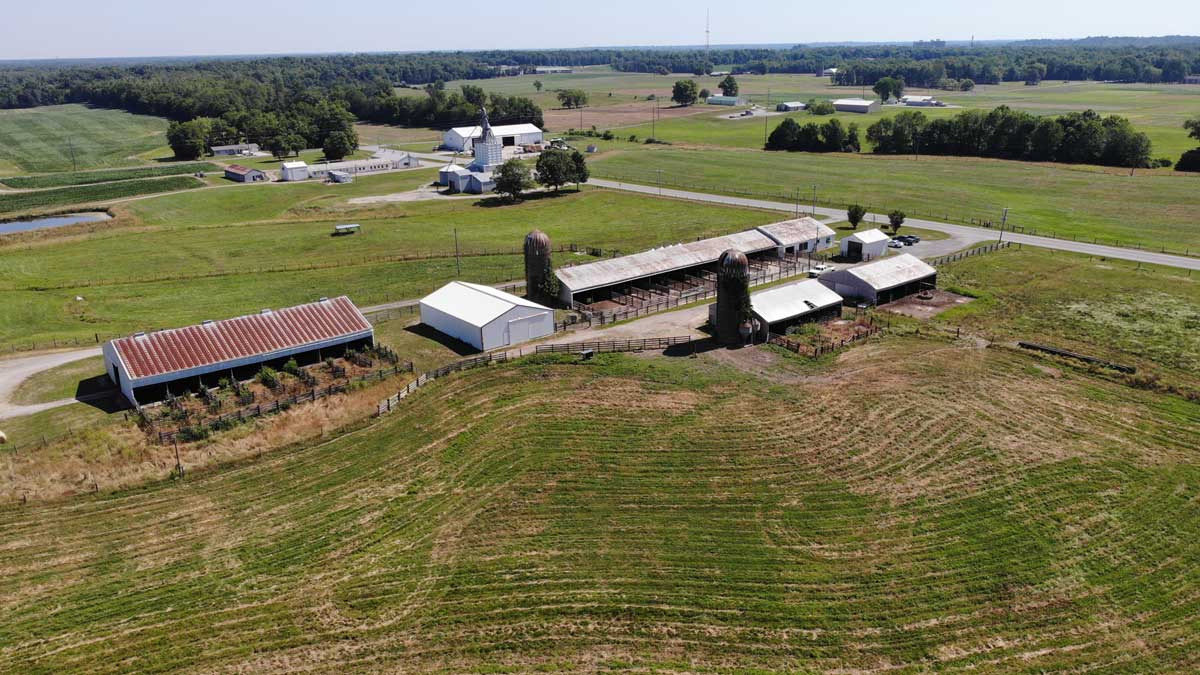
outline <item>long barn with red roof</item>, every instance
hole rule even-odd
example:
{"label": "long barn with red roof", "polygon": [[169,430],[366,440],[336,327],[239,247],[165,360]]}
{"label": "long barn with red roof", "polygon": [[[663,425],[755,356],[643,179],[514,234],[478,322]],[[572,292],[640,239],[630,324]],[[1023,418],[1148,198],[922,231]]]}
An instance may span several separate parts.
{"label": "long barn with red roof", "polygon": [[255,314],[179,328],[147,333],[141,332],[107,342],[103,348],[107,374],[134,406],[164,399],[168,392],[178,394],[216,385],[222,378],[249,379],[264,366],[278,366],[292,358],[303,364],[314,363],[328,356],[339,356],[348,348],[359,348],[373,344],[373,328],[356,306],[346,296],[277,310],[265,309]]}

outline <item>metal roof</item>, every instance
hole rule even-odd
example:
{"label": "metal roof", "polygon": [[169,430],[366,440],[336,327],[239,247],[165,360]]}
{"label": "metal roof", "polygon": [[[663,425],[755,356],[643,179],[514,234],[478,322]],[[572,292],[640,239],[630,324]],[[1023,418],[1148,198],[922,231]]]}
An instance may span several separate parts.
{"label": "metal roof", "polygon": [[244,166],[234,164],[226,167],[225,171],[239,175],[246,175],[255,172],[261,173],[261,170],[249,168]]}
{"label": "metal roof", "polygon": [[[542,133],[542,129],[531,123],[522,123],[524,124],[502,125],[496,125],[491,127],[495,136],[516,135],[521,134]],[[481,126],[477,126],[451,128],[452,132],[464,138],[477,138],[482,136]]]}
{"label": "metal roof", "polygon": [[372,332],[371,325],[349,299],[343,296],[279,310],[264,310],[260,313],[186,327],[120,338],[112,341],[131,378],[138,379],[224,363],[255,356],[269,357],[273,353],[343,337],[353,337]]}
{"label": "metal roof", "polygon": [[864,281],[877,291],[885,290],[927,277],[936,274],[936,269],[911,254],[904,253],[879,259],[873,262],[854,267],[848,268],[846,272]]}
{"label": "metal roof", "polygon": [[874,103],[876,101],[860,98],[848,98],[844,99],[837,99],[833,101],[834,105],[869,105]]}
{"label": "metal roof", "polygon": [[687,243],[667,246],[621,257],[558,269],[555,273],[559,279],[572,293],[629,282],[639,279],[716,262],[725,250],[734,249],[748,254],[775,248],[777,244],[771,238],[756,230],[749,230],[739,233]]}
{"label": "metal roof", "polygon": [[452,281],[419,301],[422,306],[428,306],[477,327],[482,327],[506,313],[516,306],[523,306],[551,312],[547,307],[488,286],[458,281]]}
{"label": "metal roof", "polygon": [[887,235],[877,228],[854,233],[845,238],[855,240],[863,244],[867,244],[876,243],[882,241],[887,241],[891,239]]}
{"label": "metal roof", "polygon": [[283,162],[281,165],[282,168],[287,169],[306,168],[307,166],[306,162],[302,161],[290,161],[288,162]]}
{"label": "metal roof", "polygon": [[751,294],[750,298],[753,312],[769,324],[787,320],[842,303],[843,298],[816,279],[808,279],[800,282],[777,287]]}
{"label": "metal roof", "polygon": [[455,164],[448,164],[440,169],[440,172],[460,173],[471,173],[470,170],[463,166]]}
{"label": "metal roof", "polygon": [[239,144],[212,146],[211,151],[234,149],[243,149],[258,148],[258,144],[244,143]]}
{"label": "metal roof", "polygon": [[807,216],[796,219],[788,220],[757,227],[756,229],[774,240],[781,246],[792,246],[835,234],[832,229],[812,218]]}

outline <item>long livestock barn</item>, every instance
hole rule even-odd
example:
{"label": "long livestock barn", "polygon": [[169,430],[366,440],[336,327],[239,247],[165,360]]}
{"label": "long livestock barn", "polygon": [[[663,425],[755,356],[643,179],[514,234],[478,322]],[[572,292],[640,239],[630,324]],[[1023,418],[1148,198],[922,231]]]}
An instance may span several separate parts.
{"label": "long livestock barn", "polygon": [[825,273],[819,278],[822,283],[843,297],[859,299],[878,305],[890,302],[936,286],[937,270],[911,254],[900,254],[879,259],[870,263]]}
{"label": "long livestock barn", "polygon": [[103,348],[107,374],[134,406],[161,400],[168,395],[214,386],[224,377],[242,380],[252,377],[264,366],[278,367],[293,357],[302,365],[318,362],[328,356],[340,356],[348,348],[359,348],[373,344],[373,327],[348,297],[344,296],[278,310],[263,309],[261,313],[180,328],[133,335],[109,341]]}
{"label": "long livestock barn", "polygon": [[558,269],[555,273],[560,283],[560,300],[568,306],[589,305],[593,311],[605,311],[627,306],[631,302],[640,303],[714,289],[716,264],[724,250],[733,249],[748,255],[754,275],[768,275],[786,264],[797,265],[801,254],[832,245],[834,231],[811,218],[805,217],[762,226],[730,235],[662,247],[626,256]]}

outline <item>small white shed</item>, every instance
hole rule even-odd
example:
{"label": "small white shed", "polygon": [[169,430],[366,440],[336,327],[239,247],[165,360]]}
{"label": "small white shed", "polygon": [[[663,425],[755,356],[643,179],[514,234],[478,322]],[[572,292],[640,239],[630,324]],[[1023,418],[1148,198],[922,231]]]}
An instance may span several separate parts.
{"label": "small white shed", "polygon": [[839,112],[845,112],[865,114],[870,113],[879,112],[881,103],[876,99],[846,98],[848,99],[838,99],[833,101],[835,110]]}
{"label": "small white shed", "polygon": [[840,243],[840,252],[841,256],[853,261],[873,260],[885,256],[890,238],[879,229],[871,229],[861,232],[857,232],[842,239]]}
{"label": "small white shed", "polygon": [[552,309],[491,287],[465,282],[453,281],[422,299],[419,306],[422,323],[444,334],[484,351],[519,344],[526,341],[552,335],[554,331],[554,314]]}

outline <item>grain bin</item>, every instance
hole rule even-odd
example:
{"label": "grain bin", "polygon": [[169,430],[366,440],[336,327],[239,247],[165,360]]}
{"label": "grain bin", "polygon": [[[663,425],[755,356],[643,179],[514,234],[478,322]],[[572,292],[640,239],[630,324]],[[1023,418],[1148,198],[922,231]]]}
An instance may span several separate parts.
{"label": "grain bin", "polygon": [[749,290],[749,262],[745,254],[735,249],[729,249],[722,254],[718,262],[717,297],[716,323],[715,328],[718,341],[723,344],[741,344],[744,340],[741,334],[744,325],[751,321]]}
{"label": "grain bin", "polygon": [[552,302],[557,295],[557,280],[553,273],[551,256],[552,250],[551,241],[548,235],[536,228],[526,236],[524,242],[524,255],[526,290],[526,296],[538,302]]}

